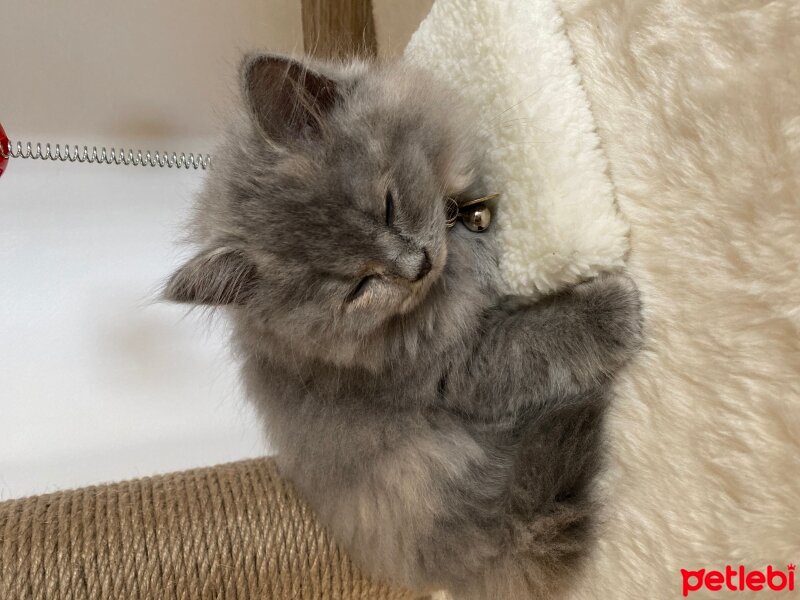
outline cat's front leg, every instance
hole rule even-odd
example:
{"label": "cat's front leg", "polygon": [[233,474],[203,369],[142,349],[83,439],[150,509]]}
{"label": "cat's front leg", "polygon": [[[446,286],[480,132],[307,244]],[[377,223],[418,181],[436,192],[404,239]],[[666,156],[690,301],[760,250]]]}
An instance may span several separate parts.
{"label": "cat's front leg", "polygon": [[[465,362],[461,376],[454,379],[454,388],[459,388],[457,396],[467,402],[478,402],[481,406],[468,407],[484,413],[488,404],[501,411],[513,411],[540,398],[571,395],[588,390],[609,380],[612,375],[631,358],[642,343],[641,307],[637,288],[631,279],[623,274],[606,274],[562,292],[537,301],[523,296],[505,296],[488,314],[480,341],[471,357]],[[490,398],[505,401],[485,403]]]}

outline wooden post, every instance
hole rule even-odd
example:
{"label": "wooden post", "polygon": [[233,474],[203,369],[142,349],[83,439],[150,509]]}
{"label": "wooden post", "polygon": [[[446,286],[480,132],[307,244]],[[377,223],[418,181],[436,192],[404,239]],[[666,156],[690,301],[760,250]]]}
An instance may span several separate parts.
{"label": "wooden post", "polygon": [[377,45],[371,0],[302,0],[302,18],[305,52],[314,57],[326,59],[334,58],[373,57],[377,55]]}

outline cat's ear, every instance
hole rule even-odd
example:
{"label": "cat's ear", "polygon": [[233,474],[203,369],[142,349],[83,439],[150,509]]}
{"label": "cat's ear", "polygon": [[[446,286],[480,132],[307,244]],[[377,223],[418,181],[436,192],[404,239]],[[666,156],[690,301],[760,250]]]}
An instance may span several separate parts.
{"label": "cat's ear", "polygon": [[163,298],[176,302],[209,305],[243,304],[251,294],[255,286],[257,275],[255,266],[246,259],[241,252],[230,248],[222,248],[201,252],[180,267],[170,278],[163,291]]}
{"label": "cat's ear", "polygon": [[335,81],[290,58],[268,54],[250,54],[243,60],[241,68],[241,81],[243,96],[252,117],[269,138],[279,142],[285,142],[310,133],[319,133],[324,126],[325,116],[335,104],[339,94]]}

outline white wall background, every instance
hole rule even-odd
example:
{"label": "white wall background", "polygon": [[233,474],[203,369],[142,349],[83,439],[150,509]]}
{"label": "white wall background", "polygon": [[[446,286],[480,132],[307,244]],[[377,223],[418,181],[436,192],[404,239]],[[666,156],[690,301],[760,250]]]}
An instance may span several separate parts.
{"label": "white wall background", "polygon": [[[13,161],[0,182],[0,500],[64,488],[234,460],[268,451],[252,411],[243,397],[227,346],[223,322],[153,301],[158,287],[187,251],[175,244],[192,198],[203,177],[200,172]],[[236,66],[243,51],[257,48],[296,53],[303,51],[299,0],[69,0],[0,0],[0,121],[11,138],[177,150],[211,150],[222,118],[234,96]],[[376,27],[384,56],[398,54],[433,0],[375,1]]]}
{"label": "white wall background", "polygon": [[259,48],[285,52],[302,50],[302,41],[299,0],[73,0],[0,0],[0,35],[4,48],[0,66],[2,120],[10,137],[31,134],[96,136],[108,142],[165,138],[200,137],[214,133],[221,112],[232,97],[235,69],[242,51]]}
{"label": "white wall background", "polygon": [[178,307],[154,302],[157,287],[178,261],[180,251],[173,243],[200,177],[196,173],[98,166],[62,165],[12,161],[10,170],[0,179],[0,452],[0,499],[108,480],[112,480],[259,455],[265,452],[256,420],[238,388],[234,367],[227,351],[223,325]]}
{"label": "white wall background", "polygon": [[[179,307],[152,303],[156,289],[180,259],[183,250],[175,243],[193,193],[203,180],[199,172],[13,161],[0,182],[0,499],[259,455],[267,450],[252,412],[242,397],[221,325]],[[234,95],[236,66],[242,51],[257,48],[288,52],[302,50],[299,2],[279,0],[147,0],[136,2],[116,0],[0,0],[0,38],[5,52],[0,62],[0,120],[11,138],[184,150],[210,150],[220,121]]]}
{"label": "white wall background", "polygon": [[[68,0],[0,0],[0,37],[4,51],[0,60],[1,120],[10,136],[45,134],[55,139],[60,134],[102,139],[106,143],[213,135],[235,88],[234,70],[243,51],[260,49],[291,53],[303,52],[300,0]],[[383,57],[398,56],[434,0],[373,0],[379,46]]]}

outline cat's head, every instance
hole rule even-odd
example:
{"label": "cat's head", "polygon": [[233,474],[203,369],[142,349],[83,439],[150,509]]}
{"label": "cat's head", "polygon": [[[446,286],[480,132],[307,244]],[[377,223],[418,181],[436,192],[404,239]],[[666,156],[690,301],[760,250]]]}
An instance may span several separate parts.
{"label": "cat's head", "polygon": [[236,306],[237,317],[255,331],[290,342],[311,356],[346,363],[390,323],[417,310],[447,275],[449,237],[446,221],[445,198],[475,191],[477,156],[473,124],[456,99],[423,74],[405,65],[373,66],[362,63],[345,65],[307,64],[283,57],[263,54],[246,57],[240,71],[245,111],[226,144],[218,151],[197,208],[194,235],[202,250],[173,275],[165,290],[166,297],[177,302]]}

